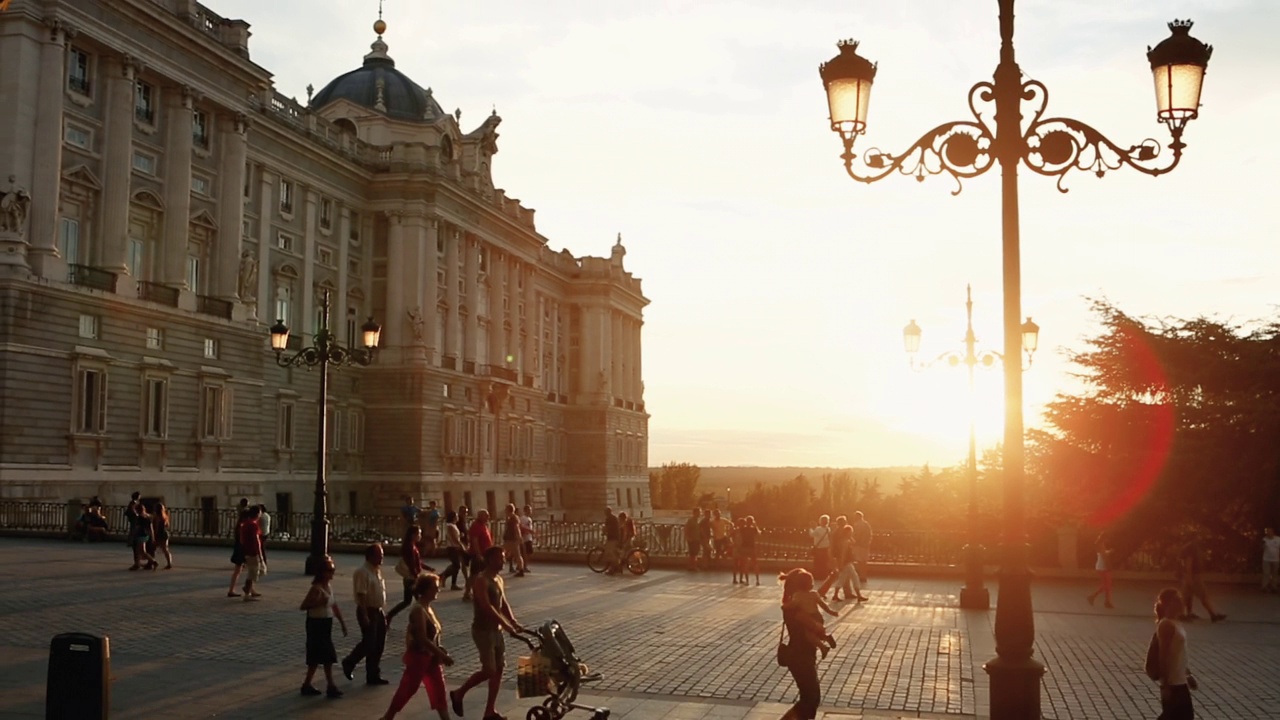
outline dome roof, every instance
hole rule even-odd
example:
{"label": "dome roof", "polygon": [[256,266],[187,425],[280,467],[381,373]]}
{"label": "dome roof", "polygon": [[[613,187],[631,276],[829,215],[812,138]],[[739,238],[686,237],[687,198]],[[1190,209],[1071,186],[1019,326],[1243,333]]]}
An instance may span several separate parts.
{"label": "dome roof", "polygon": [[414,121],[432,120],[445,114],[441,107],[434,99],[430,90],[425,90],[406,75],[395,69],[395,63],[387,54],[388,47],[380,35],[371,46],[371,52],[365,56],[362,67],[344,74],[331,81],[312,98],[310,107],[317,110],[339,99],[345,99],[364,107],[380,112],[393,119]]}

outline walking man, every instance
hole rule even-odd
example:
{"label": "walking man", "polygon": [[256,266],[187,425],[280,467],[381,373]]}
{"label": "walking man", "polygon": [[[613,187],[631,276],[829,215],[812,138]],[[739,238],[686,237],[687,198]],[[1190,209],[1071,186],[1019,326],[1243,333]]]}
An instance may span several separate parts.
{"label": "walking man", "polygon": [[535,532],[533,523],[531,506],[525,505],[519,519],[522,547],[522,551],[521,555],[523,567],[522,568],[525,573],[529,573],[528,563],[528,559],[532,556]]}
{"label": "walking man", "polygon": [[435,500],[430,500],[425,515],[425,522],[423,526],[423,554],[424,558],[431,556],[438,545],[441,514]]}
{"label": "walking man", "polygon": [[872,529],[861,511],[856,511],[854,515],[855,519],[853,523],[853,555],[856,568],[861,584],[865,584],[867,580],[867,569],[870,557],[870,547],[872,539]]}
{"label": "walking man", "polygon": [[621,534],[619,521],[611,507],[605,507],[604,531],[605,535],[604,552],[604,558],[607,574],[617,574],[621,572],[619,568]]}
{"label": "walking man", "polygon": [[689,570],[694,571],[698,570],[697,559],[700,547],[699,536],[699,525],[701,517],[701,509],[694,506],[690,519],[686,521],[684,532],[685,539],[689,561]]}
{"label": "walking man", "polygon": [[493,539],[489,524],[490,515],[487,509],[480,509],[467,532],[467,547],[470,556],[468,560],[470,569],[467,575],[468,579],[464,592],[463,601],[471,600],[473,587],[471,579],[481,574],[484,562],[485,554],[489,548],[493,546]]}
{"label": "walking man", "polygon": [[501,575],[505,560],[503,548],[495,546],[484,551],[484,569],[470,580],[474,597],[474,612],[471,634],[477,648],[481,667],[458,688],[449,693],[452,711],[461,718],[464,714],[463,700],[468,690],[487,681],[487,693],[483,720],[502,720],[495,707],[501,684],[505,658],[504,630],[514,635],[524,630],[515,618],[506,598],[504,581]]}
{"label": "walking man", "polygon": [[240,524],[247,518],[248,508],[248,498],[241,498],[236,509],[236,519],[233,534],[233,547],[230,559],[233,566],[233,571],[230,581],[227,597],[240,597],[236,590],[238,580],[245,567],[245,557],[240,540]]}
{"label": "walking man", "polygon": [[1264,529],[1263,546],[1263,566],[1262,587],[1264,591],[1275,592],[1280,592],[1280,536],[1276,535],[1273,528],[1269,527]]}
{"label": "walking man", "polygon": [[246,570],[246,579],[243,588],[243,601],[250,601],[257,600],[262,595],[256,591],[256,583],[262,573],[263,566],[261,529],[258,520],[261,513],[260,506],[254,506],[248,510],[246,517],[239,524],[239,540]]}
{"label": "walking man", "polygon": [[361,631],[361,640],[341,663],[343,672],[348,680],[353,679],[354,667],[364,659],[367,685],[385,685],[390,682],[381,677],[380,662],[384,650],[387,627],[386,610],[386,591],[381,569],[384,551],[380,543],[373,543],[366,548],[365,562],[353,575],[353,585],[358,623]]}
{"label": "walking man", "polygon": [[525,573],[524,568],[524,563],[521,553],[521,538],[520,527],[516,507],[512,502],[506,506],[503,530],[503,547],[512,572],[518,577],[523,577]]}
{"label": "walking man", "polygon": [[1210,620],[1215,623],[1225,619],[1227,615],[1217,613],[1208,595],[1206,587],[1201,576],[1203,571],[1204,559],[1198,540],[1193,539],[1183,548],[1180,558],[1182,565],[1182,593],[1185,609],[1184,620],[1194,620],[1198,618],[1193,611],[1194,600],[1198,597],[1209,614]]}

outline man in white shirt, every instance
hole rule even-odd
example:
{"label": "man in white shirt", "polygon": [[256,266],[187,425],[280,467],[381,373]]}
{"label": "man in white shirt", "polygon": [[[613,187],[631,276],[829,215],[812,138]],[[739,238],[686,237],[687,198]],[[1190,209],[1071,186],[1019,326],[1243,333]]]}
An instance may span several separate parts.
{"label": "man in white shirt", "polygon": [[366,665],[366,685],[385,685],[389,682],[380,676],[380,663],[384,648],[387,629],[386,608],[386,591],[381,569],[384,553],[381,543],[374,543],[366,549],[364,565],[353,573],[353,587],[358,621],[361,631],[361,640],[341,663],[343,672],[347,679],[352,679],[355,666],[364,660]]}
{"label": "man in white shirt", "polygon": [[1280,592],[1280,536],[1276,535],[1273,528],[1269,527],[1264,529],[1263,548],[1263,572],[1262,587],[1264,591],[1275,592]]}
{"label": "man in white shirt", "polygon": [[521,537],[522,547],[521,559],[523,564],[522,568],[525,573],[529,573],[528,564],[528,559],[533,553],[533,542],[535,531],[531,514],[533,509],[528,505],[524,505],[523,512],[519,517],[519,524]]}
{"label": "man in white shirt", "polygon": [[815,584],[825,581],[830,573],[830,555],[832,535],[829,515],[820,515],[817,526],[810,530],[809,534],[812,542],[812,551],[814,559],[814,574]]}

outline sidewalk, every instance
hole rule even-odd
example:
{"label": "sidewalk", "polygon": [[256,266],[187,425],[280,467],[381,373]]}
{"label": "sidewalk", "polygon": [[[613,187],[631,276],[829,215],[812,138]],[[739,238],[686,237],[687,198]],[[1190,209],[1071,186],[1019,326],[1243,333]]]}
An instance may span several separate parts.
{"label": "sidewalk", "polygon": [[[174,571],[127,572],[128,552],[121,544],[87,545],[42,540],[0,539],[0,717],[42,718],[49,639],[59,632],[82,631],[110,636],[113,667],[113,717],[238,718],[376,718],[384,711],[395,687],[372,688],[340,679],[346,698],[301,698],[303,620],[297,606],[310,580],[301,574],[304,553],[273,551],[262,602],[247,603],[225,597],[229,572],[225,548],[177,547]],[[522,623],[561,620],[582,659],[605,676],[579,699],[611,708],[613,718],[693,720],[697,718],[777,718],[796,695],[789,677],[774,663],[780,589],[769,576],[758,586],[731,585],[726,574],[654,570],[642,577],[604,577],[577,565],[539,565],[529,576],[508,581],[510,600]],[[840,645],[820,667],[826,715],[832,720],[985,716],[988,690],[982,663],[994,656],[993,613],[958,610],[956,579],[872,578],[867,604],[843,607],[829,626]],[[1041,703],[1045,718],[1151,718],[1158,713],[1155,689],[1140,671],[1159,583],[1118,583],[1115,611],[1087,605],[1088,582],[1042,581],[1035,588],[1037,655],[1048,667]],[[1210,589],[1230,619],[1222,624],[1196,623],[1190,627],[1192,659],[1203,686],[1196,698],[1200,718],[1271,718],[1280,699],[1275,678],[1280,662],[1280,597],[1233,586],[1215,586]],[[448,645],[458,662],[446,675],[454,687],[478,665],[467,634],[472,608],[448,591],[436,602]],[[510,718],[523,718],[533,701],[515,699],[514,669],[518,646],[509,642],[507,679],[499,709]],[[340,554],[335,589],[349,616],[351,575],[359,558]],[[402,620],[389,635],[383,673],[396,682],[403,640]],[[465,718],[479,719],[484,697],[478,688],[467,697]],[[400,717],[433,716],[420,692]],[[388,571],[389,595],[398,597],[398,578]],[[354,645],[354,638],[337,638],[340,655]],[[577,710],[568,717],[591,718]]]}

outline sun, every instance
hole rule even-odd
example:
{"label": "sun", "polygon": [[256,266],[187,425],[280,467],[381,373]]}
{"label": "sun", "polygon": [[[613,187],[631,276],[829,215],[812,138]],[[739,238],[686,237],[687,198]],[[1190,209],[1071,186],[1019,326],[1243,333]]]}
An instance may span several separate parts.
{"label": "sun", "polygon": [[879,385],[874,397],[874,414],[888,427],[900,433],[916,437],[931,446],[955,449],[954,458],[939,458],[940,462],[964,462],[967,456],[970,421],[974,423],[978,452],[996,445],[1003,439],[1004,419],[1004,386],[1000,365],[975,369],[972,394],[969,387],[966,369],[963,365],[952,366],[943,360],[926,368],[907,369],[902,368],[890,374],[889,381]]}

